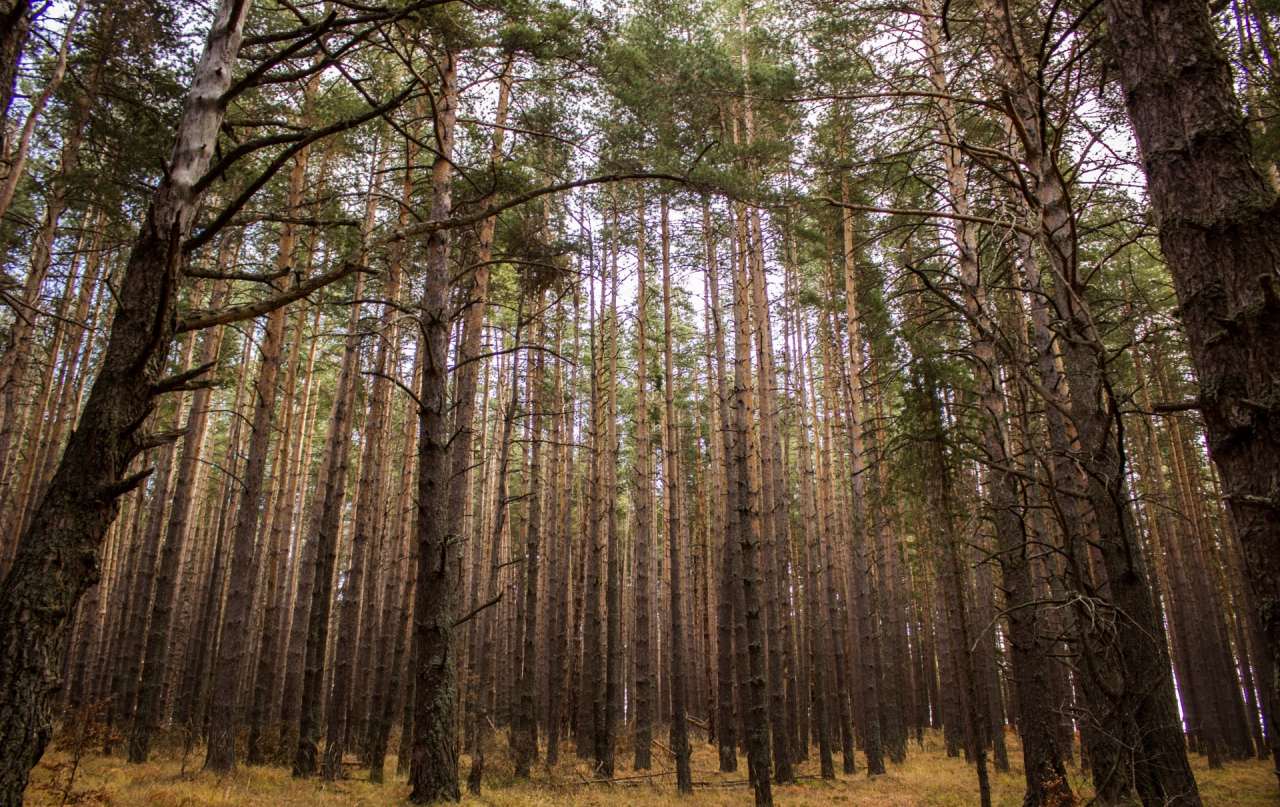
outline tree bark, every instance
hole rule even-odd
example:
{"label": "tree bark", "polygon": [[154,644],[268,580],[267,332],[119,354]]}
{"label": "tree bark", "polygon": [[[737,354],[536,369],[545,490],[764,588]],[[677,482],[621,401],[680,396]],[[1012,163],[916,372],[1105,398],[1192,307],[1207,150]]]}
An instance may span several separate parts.
{"label": "tree bark", "polygon": [[[419,398],[421,403],[419,456],[417,541],[419,545],[417,589],[414,607],[415,704],[410,778],[412,803],[419,804],[459,800],[456,730],[458,699],[454,630],[458,585],[454,572],[458,537],[451,532],[447,511],[451,466],[448,450],[448,362],[451,318],[448,309],[451,233],[442,230],[432,233],[427,240],[421,322],[424,356]],[[435,106],[438,155],[432,167],[430,216],[442,220],[451,214],[452,159],[458,95],[456,55],[447,48],[439,57],[440,87]]]}
{"label": "tree bark", "polygon": [[[526,526],[523,646],[518,686],[518,699],[514,724],[514,760],[516,777],[529,777],[530,763],[537,760],[537,727],[536,698],[538,689],[544,682],[538,682],[537,664],[538,598],[542,526],[543,450],[542,432],[545,406],[543,393],[544,353],[538,349],[532,359],[527,381],[532,408],[530,429],[532,443],[528,491],[529,509]],[[534,348],[541,348],[545,337],[545,326],[541,324]]]}
{"label": "tree bark", "polygon": [[[863,426],[864,415],[858,411],[863,393],[862,372],[862,348],[859,323],[852,216],[846,211],[842,217],[847,328],[849,341],[848,378],[849,405],[847,419],[850,465],[853,531],[852,535],[857,581],[854,603],[859,636],[856,651],[862,663],[862,733],[868,776],[885,773],[879,716],[879,701],[873,639],[875,619],[869,591],[871,580],[869,562],[870,523],[865,485],[866,471]],[[849,198],[848,177],[841,177],[842,199],[847,205]]]}
{"label": "tree bark", "polygon": [[734,538],[740,548],[739,586],[743,596],[744,645],[748,664],[740,671],[740,679],[747,685],[747,753],[756,807],[772,807],[770,727],[764,628],[761,610],[761,586],[759,566],[760,538],[756,491],[752,489],[750,468],[752,464],[749,413],[752,409],[750,375],[751,336],[745,252],[740,251],[734,274],[735,369],[733,395],[731,402],[734,415],[734,451],[732,484],[738,511],[738,533]]}
{"label": "tree bark", "polygon": [[361,460],[353,527],[354,532],[350,562],[346,573],[339,612],[337,642],[340,649],[335,655],[335,666],[327,713],[324,779],[331,781],[342,779],[342,758],[347,745],[349,707],[354,685],[354,650],[361,634],[372,630],[373,626],[361,623],[362,589],[369,549],[380,526],[381,503],[375,500],[385,458],[384,443],[387,439],[391,386],[388,373],[394,336],[391,332],[399,304],[402,270],[401,261],[390,261],[383,294],[385,300],[380,322],[379,339],[369,400],[369,413],[365,423],[363,455]]}
{"label": "tree bark", "polygon": [[[9,128],[7,118],[15,88],[18,69],[29,33],[31,21],[31,5],[29,0],[6,0],[0,4],[0,129],[7,133]],[[7,143],[5,143],[2,153],[8,153]]]}
{"label": "tree bark", "polygon": [[677,475],[678,434],[676,425],[673,362],[672,293],[669,248],[670,244],[667,199],[663,197],[661,206],[664,336],[664,385],[667,435],[663,465],[664,478],[663,493],[667,526],[665,540],[669,550],[669,565],[666,574],[670,596],[670,661],[672,676],[670,688],[671,697],[670,746],[676,762],[677,792],[683,796],[693,793],[686,711],[685,634],[683,600],[684,594],[681,568],[680,501],[677,491],[683,486]]}
{"label": "tree bark", "polygon": [[634,771],[651,769],[652,715],[654,682],[652,650],[653,634],[651,622],[651,565],[653,546],[651,457],[652,449],[649,436],[648,383],[648,307],[647,292],[645,202],[641,193],[637,218],[636,389],[636,445],[634,505],[635,520],[634,547],[635,556],[634,639],[635,688],[634,695]]}
{"label": "tree bark", "polygon": [[731,478],[735,436],[729,402],[724,326],[719,284],[720,267],[716,255],[716,236],[712,226],[709,198],[703,196],[703,226],[707,255],[708,307],[712,323],[715,366],[715,411],[719,419],[711,426],[720,432],[720,465],[716,468],[722,491],[714,509],[719,525],[716,550],[718,559],[716,568],[717,686],[716,729],[719,754],[719,770],[723,773],[737,772],[737,736],[735,715],[734,647],[735,641],[735,590],[740,590],[736,570],[739,552],[736,545],[738,530],[735,491]]}
{"label": "tree bark", "polygon": [[[224,93],[228,89],[250,1],[225,0],[219,4],[178,125],[168,174],[154,195],[120,287],[121,296],[132,304],[118,308],[101,366],[84,412],[43,500],[20,541],[14,563],[0,588],[0,641],[7,648],[0,669],[0,805],[20,805],[30,771],[43,752],[51,733],[47,697],[57,690],[64,634],[77,600],[98,577],[98,551],[104,534],[119,510],[119,496],[141,483],[148,472],[122,479],[131,461],[146,448],[149,437],[137,432],[151,406],[171,338],[172,301],[181,272],[182,242],[190,232],[201,200],[194,187],[209,165],[225,113]],[[15,64],[19,46],[10,35],[4,43],[6,58],[0,60],[0,73]]]}
{"label": "tree bark", "polygon": [[[1263,629],[1273,669],[1280,668],[1280,417],[1280,299],[1277,266],[1280,242],[1273,194],[1258,171],[1249,134],[1234,89],[1234,72],[1205,6],[1184,0],[1109,0],[1103,5],[1119,62],[1127,109],[1139,147],[1163,252],[1169,264],[1200,385],[1198,404],[1205,418],[1210,453],[1221,472],[1229,512],[1239,536],[1263,621]],[[1175,786],[1187,778],[1184,774],[1172,782],[1151,784],[1150,800],[1168,797],[1180,804],[1198,803],[1193,795],[1181,795]],[[1280,695],[1275,679],[1265,682],[1273,704]],[[1280,748],[1272,747],[1280,776]]]}
{"label": "tree bark", "polygon": [[[254,597],[254,584],[258,577],[254,545],[260,519],[270,504],[270,491],[264,496],[263,486],[273,428],[279,370],[283,354],[286,307],[271,311],[266,320],[260,350],[261,354],[248,455],[232,542],[229,590],[220,627],[218,656],[214,672],[212,716],[205,767],[215,772],[224,773],[235,768],[235,745],[238,709],[238,695],[244,676],[244,656],[249,650],[250,611]],[[292,270],[296,243],[296,226],[287,222],[282,226],[277,255],[277,270]],[[304,152],[296,157],[291,172],[287,199],[290,210],[295,209],[301,200],[307,158]]]}

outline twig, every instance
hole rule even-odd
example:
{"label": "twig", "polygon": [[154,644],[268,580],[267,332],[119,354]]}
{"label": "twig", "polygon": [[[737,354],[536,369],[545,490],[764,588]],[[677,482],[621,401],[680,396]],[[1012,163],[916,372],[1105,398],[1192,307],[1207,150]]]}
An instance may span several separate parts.
{"label": "twig", "polygon": [[499,593],[494,599],[473,609],[460,619],[454,622],[454,628],[474,618],[483,611],[501,601],[504,593]]}

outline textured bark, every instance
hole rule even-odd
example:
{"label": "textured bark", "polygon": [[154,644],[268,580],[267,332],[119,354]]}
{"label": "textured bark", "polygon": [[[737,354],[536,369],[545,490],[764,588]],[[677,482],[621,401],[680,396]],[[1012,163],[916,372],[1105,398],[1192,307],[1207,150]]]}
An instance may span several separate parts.
{"label": "textured bark", "polygon": [[647,291],[645,205],[642,195],[637,218],[636,389],[636,445],[634,502],[634,570],[634,665],[635,669],[634,702],[634,771],[651,769],[652,721],[653,692],[654,688],[650,591],[652,587],[651,572],[653,545],[651,456],[652,450],[649,437],[648,382],[648,310]]}
{"label": "textured bark", "polygon": [[731,483],[738,512],[736,541],[739,547],[740,561],[738,587],[742,589],[743,635],[747,664],[740,672],[740,680],[746,685],[748,765],[757,807],[772,807],[769,713],[765,642],[761,603],[759,514],[756,493],[752,488],[750,468],[752,462],[749,415],[752,409],[750,375],[751,339],[745,252],[740,250],[734,273],[735,374],[731,404],[734,416],[733,471]]}
{"label": "textured bark", "polygon": [[[856,581],[852,583],[858,640],[855,651],[861,662],[861,682],[862,707],[859,711],[863,724],[861,728],[868,776],[885,773],[879,715],[879,701],[874,647],[875,619],[870,593],[871,579],[869,561],[870,523],[866,490],[866,469],[863,422],[864,414],[858,411],[864,390],[861,375],[863,362],[853,242],[853,223],[851,215],[847,213],[842,217],[846,310],[849,347],[847,384],[849,400],[846,423],[849,446],[852,535],[855,564]],[[849,190],[847,177],[841,177],[842,201],[849,204]]]}
{"label": "textured bark", "polygon": [[685,595],[681,569],[681,527],[680,498],[676,492],[682,487],[678,474],[678,437],[676,421],[673,364],[672,304],[667,199],[663,197],[661,211],[661,226],[664,330],[664,386],[667,430],[663,468],[664,513],[667,522],[665,540],[670,553],[666,577],[670,596],[670,625],[669,652],[671,671],[671,698],[670,747],[676,763],[677,792],[684,795],[693,793],[690,763],[690,748],[687,729],[684,608],[682,600]]}
{"label": "textured bark", "polygon": [[[1200,384],[1198,402],[1205,419],[1210,452],[1221,473],[1225,498],[1242,547],[1260,613],[1272,669],[1280,669],[1280,480],[1280,302],[1277,257],[1280,252],[1274,197],[1256,167],[1250,137],[1234,89],[1234,74],[1206,6],[1182,0],[1110,0],[1103,5],[1120,66],[1126,104],[1142,158],[1161,243],[1181,305],[1180,310]],[[1195,802],[1172,786],[1186,778],[1153,785],[1143,799],[1174,798],[1179,804]],[[1274,704],[1279,687],[1274,677],[1265,683]],[[1280,773],[1280,748],[1273,749]]]}
{"label": "textured bark", "polygon": [[[147,474],[121,479],[133,459],[145,448],[148,437],[137,430],[149,412],[171,339],[171,306],[181,268],[181,242],[190,232],[201,201],[195,184],[207,170],[225,112],[222,97],[229,86],[249,2],[228,0],[217,7],[202,58],[196,67],[175,138],[169,172],[156,191],[119,288],[131,306],[118,308],[102,363],[84,411],[43,500],[20,540],[13,565],[0,588],[0,642],[5,648],[0,673],[0,804],[20,805],[30,772],[51,736],[47,698],[57,690],[64,636],[77,600],[98,579],[98,554],[102,539],[119,509],[119,496],[142,482]],[[15,61],[0,60],[0,73],[16,62],[18,47],[11,47],[4,45]]]}
{"label": "textured bark", "polygon": [[[451,238],[448,231],[436,231],[427,238],[421,322],[424,355],[419,397],[421,403],[419,455],[417,541],[419,545],[417,589],[414,608],[415,707],[410,775],[411,801],[418,804],[459,800],[456,729],[458,693],[454,639],[458,586],[455,574],[458,537],[451,532],[447,511],[451,466],[448,450],[448,363],[450,332],[449,291]],[[457,107],[457,71],[455,55],[447,49],[438,57],[441,85],[435,104],[438,154],[431,170],[431,218],[446,219],[451,213],[452,160]]]}
{"label": "textured bark", "polygon": [[[543,389],[544,353],[539,349],[532,358],[527,381],[531,403],[530,429],[532,442],[529,483],[527,493],[529,500],[524,558],[525,569],[523,643],[518,685],[518,701],[514,717],[514,763],[516,777],[528,777],[531,763],[538,759],[536,699],[541,683],[538,679],[538,615],[539,575],[543,525],[542,520],[543,459],[544,453],[542,435],[545,405]],[[538,328],[541,336],[535,340],[535,347],[540,348],[544,342],[545,326]]]}
{"label": "textured bark", "polygon": [[29,33],[31,21],[31,5],[29,0],[5,0],[0,6],[0,121],[3,131],[8,132],[7,118],[15,88],[18,68]]}
{"label": "textured bark", "polygon": [[717,680],[716,728],[720,772],[731,773],[737,770],[737,736],[735,714],[734,650],[735,628],[734,591],[738,588],[736,571],[738,552],[734,544],[737,539],[737,509],[734,489],[730,478],[735,436],[730,410],[726,368],[725,332],[719,286],[720,267],[716,255],[716,238],[712,226],[709,200],[703,196],[703,226],[707,257],[708,307],[712,324],[714,352],[715,412],[719,419],[710,426],[720,433],[720,462],[715,471],[720,481],[721,490],[714,512],[719,525],[717,532],[716,594]]}

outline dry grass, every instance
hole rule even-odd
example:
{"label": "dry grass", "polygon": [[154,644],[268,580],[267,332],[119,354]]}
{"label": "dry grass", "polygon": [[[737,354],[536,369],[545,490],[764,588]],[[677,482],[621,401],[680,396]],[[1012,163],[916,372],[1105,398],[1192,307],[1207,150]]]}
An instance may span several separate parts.
{"label": "dry grass", "polygon": [[[409,789],[397,778],[382,786],[369,784],[366,771],[354,767],[348,780],[337,783],[292,780],[287,767],[241,767],[236,774],[220,777],[199,771],[199,760],[159,759],[145,766],[128,766],[120,756],[91,756],[84,761],[75,790],[87,794],[80,804],[104,804],[116,807],[192,807],[238,805],[245,807],[372,807],[404,803]],[[945,807],[976,804],[976,776],[963,759],[947,759],[938,738],[927,737],[924,750],[913,745],[906,765],[891,766],[887,775],[871,779],[861,774],[826,783],[817,778],[816,758],[801,766],[799,784],[775,787],[775,802],[782,807],[862,807]],[[655,771],[663,776],[630,779],[630,749],[619,748],[619,781],[607,784],[590,782],[590,769],[565,745],[562,764],[553,771],[538,769],[530,782],[513,781],[501,737],[489,741],[488,777],[482,798],[464,797],[463,804],[502,807],[657,807],[659,802],[675,803],[674,777],[667,774],[670,759],[663,749],[655,749]],[[1206,761],[1198,757],[1192,759],[1207,807],[1241,807],[1276,804],[1280,797],[1277,780],[1268,762],[1256,761],[1229,764],[1222,770],[1209,772]],[[694,769],[695,795],[678,803],[692,807],[746,807],[753,802],[745,780],[745,759],[738,774],[717,774],[714,749],[695,741]],[[994,802],[1001,807],[1021,807],[1022,779],[1013,747],[1014,771],[992,776]],[[27,799],[28,805],[58,805],[61,798],[38,785],[50,776],[44,767],[38,769]],[[1078,794],[1088,796],[1087,787],[1076,771],[1070,783]],[[45,761],[57,763],[57,752],[50,752]],[[464,756],[461,769],[464,777],[470,763]],[[394,771],[394,760],[388,760],[387,773]]]}

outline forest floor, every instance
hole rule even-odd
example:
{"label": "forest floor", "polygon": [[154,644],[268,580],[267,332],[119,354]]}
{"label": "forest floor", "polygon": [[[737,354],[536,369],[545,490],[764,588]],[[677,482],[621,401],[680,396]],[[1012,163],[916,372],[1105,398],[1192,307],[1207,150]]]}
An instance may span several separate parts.
{"label": "forest floor", "polygon": [[[109,807],[189,807],[239,805],[246,807],[373,807],[405,804],[409,787],[389,773],[395,769],[394,757],[387,760],[390,782],[381,786],[369,783],[367,769],[352,766],[345,781],[295,780],[284,766],[240,767],[236,773],[220,777],[200,770],[203,754],[186,758],[161,757],[146,765],[127,765],[122,755],[83,757],[67,799],[62,796],[70,759],[64,751],[50,750],[37,769],[27,793],[26,805],[105,805]],[[870,779],[861,773],[826,783],[819,779],[815,748],[811,759],[801,766],[798,784],[773,788],[778,807],[863,807],[957,807],[977,804],[977,785],[973,767],[960,758],[947,758],[939,737],[926,736],[923,750],[913,743],[906,764],[889,767],[889,774]],[[588,764],[575,756],[570,743],[565,745],[561,764],[553,771],[538,767],[532,780],[519,782],[510,776],[510,764],[501,737],[490,740],[484,794],[479,798],[464,795],[462,804],[495,807],[654,807],[677,804],[669,757],[662,748],[654,747],[655,776],[630,779],[630,748],[618,747],[619,777],[609,783],[590,782]],[[1204,757],[1191,757],[1206,807],[1247,807],[1280,803],[1280,787],[1270,761],[1229,762],[1222,770],[1210,771]],[[753,801],[745,778],[745,758],[736,774],[718,774],[714,748],[694,740],[694,796],[677,803],[691,807],[749,807]],[[1009,754],[1013,768],[1009,773],[992,774],[993,802],[999,807],[1020,807],[1023,785],[1016,739],[1011,735]],[[1090,789],[1077,769],[1071,768],[1070,783],[1084,805]],[[464,787],[470,760],[464,754],[461,766]]]}

